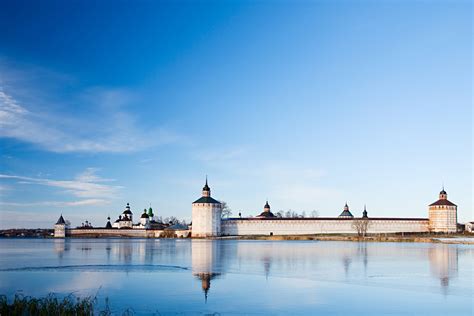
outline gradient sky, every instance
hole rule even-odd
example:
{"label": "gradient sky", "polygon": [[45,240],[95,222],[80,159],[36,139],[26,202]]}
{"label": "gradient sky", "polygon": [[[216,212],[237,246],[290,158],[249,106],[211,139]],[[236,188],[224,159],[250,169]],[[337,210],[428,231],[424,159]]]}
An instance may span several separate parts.
{"label": "gradient sky", "polygon": [[443,182],[450,200],[458,205],[459,222],[472,220],[472,71],[472,5],[471,1],[203,1],[14,1],[0,1],[0,227],[51,227],[61,213],[76,226],[87,219],[97,226],[105,225],[108,214],[115,219],[129,201],[136,215],[151,204],[158,215],[191,219],[191,203],[199,197],[207,173],[214,198],[226,201],[235,214],[258,215],[268,197],[273,210],[318,211],[321,216],[338,216],[347,200],[352,212],[359,217],[365,203],[370,216],[427,217],[427,205],[437,199]]}

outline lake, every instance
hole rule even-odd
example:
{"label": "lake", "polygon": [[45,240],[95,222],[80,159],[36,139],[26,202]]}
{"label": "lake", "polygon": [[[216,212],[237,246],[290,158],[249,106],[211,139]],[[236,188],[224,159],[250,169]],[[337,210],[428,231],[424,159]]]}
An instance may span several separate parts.
{"label": "lake", "polygon": [[186,314],[271,314],[398,315],[473,315],[473,282],[474,246],[420,243],[371,243],[316,241],[179,240],[155,239],[0,239],[0,293],[11,297],[16,293],[34,296],[44,296],[51,292],[58,295],[97,296],[99,308],[103,308],[107,297],[112,311],[120,313],[128,308],[136,314],[173,314],[182,312]]}

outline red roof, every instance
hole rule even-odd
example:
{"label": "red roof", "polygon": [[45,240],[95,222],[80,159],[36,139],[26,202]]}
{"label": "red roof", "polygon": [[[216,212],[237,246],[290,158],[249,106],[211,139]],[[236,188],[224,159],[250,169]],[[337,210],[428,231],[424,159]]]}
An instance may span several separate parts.
{"label": "red roof", "polygon": [[429,205],[430,206],[436,206],[440,205],[447,206],[457,206],[457,205],[453,203],[446,199],[439,199],[439,200]]}

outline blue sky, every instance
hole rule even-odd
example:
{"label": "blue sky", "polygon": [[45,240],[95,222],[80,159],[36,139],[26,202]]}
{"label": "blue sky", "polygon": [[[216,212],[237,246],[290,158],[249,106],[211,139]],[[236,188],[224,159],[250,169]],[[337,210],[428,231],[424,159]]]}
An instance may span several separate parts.
{"label": "blue sky", "polygon": [[468,1],[388,1],[381,3],[373,1],[202,1],[156,2],[148,1],[67,1],[4,1],[0,13],[0,227],[50,227],[61,213],[75,225],[89,219],[94,225],[105,225],[107,215],[116,218],[128,201],[136,213],[151,204],[159,215],[191,218],[191,202],[198,198],[207,173],[214,198],[226,201],[235,214],[257,215],[268,198],[273,210],[318,211],[321,216],[337,216],[347,200],[354,214],[359,215],[366,203],[370,216],[427,217],[427,205],[435,200],[443,182],[451,200],[459,205],[459,221],[472,220],[472,4]]}

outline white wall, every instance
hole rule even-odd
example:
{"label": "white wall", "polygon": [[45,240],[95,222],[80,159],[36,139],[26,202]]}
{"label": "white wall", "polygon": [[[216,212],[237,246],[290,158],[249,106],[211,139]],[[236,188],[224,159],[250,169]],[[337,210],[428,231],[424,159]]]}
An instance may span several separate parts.
{"label": "white wall", "polygon": [[445,205],[440,206],[434,205],[436,206],[430,206],[429,211],[430,225],[430,229],[434,232],[446,232],[453,233],[457,232],[457,206],[443,206]]}
{"label": "white wall", "polygon": [[221,204],[213,203],[194,203],[192,206],[192,231],[193,237],[206,237],[219,236],[221,233]]}
{"label": "white wall", "polygon": [[[269,235],[273,232],[273,235],[295,235],[318,234],[357,233],[353,225],[354,220],[350,219],[226,219],[222,221],[222,235]],[[369,219],[369,223],[368,233],[386,233],[409,232],[428,232],[428,219],[415,219],[411,220],[389,219]]]}

